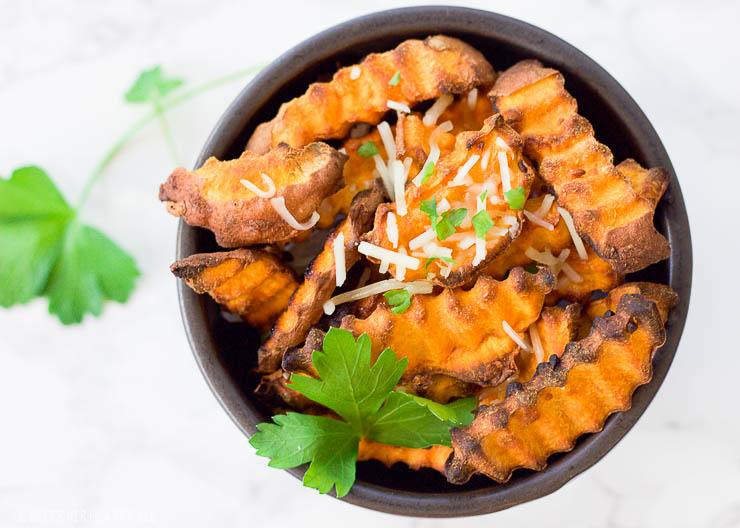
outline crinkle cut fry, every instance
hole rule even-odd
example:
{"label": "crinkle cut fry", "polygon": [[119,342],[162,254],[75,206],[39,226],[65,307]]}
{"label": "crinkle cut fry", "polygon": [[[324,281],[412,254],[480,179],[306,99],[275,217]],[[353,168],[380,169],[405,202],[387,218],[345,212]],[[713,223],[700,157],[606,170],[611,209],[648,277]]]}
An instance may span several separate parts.
{"label": "crinkle cut fry", "polygon": [[578,233],[592,245],[599,256],[610,263],[619,275],[640,270],[669,256],[670,250],[669,243],[653,226],[654,203],[635,192],[627,179],[614,165],[611,150],[596,140],[590,123],[577,113],[577,102],[564,88],[564,78],[558,71],[544,67],[537,60],[525,60],[516,64],[501,74],[490,93],[494,106],[523,137],[525,144],[525,152],[538,166],[540,176],[552,186],[560,204],[572,214]]}
{"label": "crinkle cut fry", "polygon": [[[247,145],[247,150],[263,153],[283,142],[297,149],[315,140],[345,138],[354,122],[377,124],[389,109],[387,101],[392,100],[409,106],[447,93],[454,94],[465,93],[475,87],[492,84],[495,78],[494,70],[481,53],[459,40],[437,34],[422,41],[413,39],[405,41],[389,52],[369,54],[359,65],[340,68],[329,83],[313,83],[305,94],[282,105],[274,119],[258,126]],[[397,72],[401,75],[399,82],[391,86],[389,82]],[[359,67],[359,77],[352,79],[353,71],[357,72]]]}
{"label": "crinkle cut fry", "polygon": [[[553,355],[560,357],[568,343],[577,339],[582,319],[582,309],[580,305],[573,303],[564,308],[557,306],[547,306],[543,308],[538,319],[529,329],[530,336],[533,327],[540,339],[543,351],[542,359],[546,360]],[[520,350],[516,358],[517,372],[513,382],[524,383],[530,380],[536,372],[537,366],[541,363],[533,347],[531,351]],[[483,389],[478,396],[479,406],[495,404],[503,400],[508,385],[511,381],[507,380],[497,386]]]}
{"label": "crinkle cut fry", "polygon": [[334,250],[334,241],[340,232],[344,235],[344,252],[346,269],[349,270],[360,258],[358,247],[360,236],[370,228],[375,210],[386,196],[377,182],[372,190],[363,191],[355,197],[347,217],[335,229],[326,241],[322,250],[311,263],[306,271],[304,281],[293,294],[286,310],[282,313],[273,327],[270,335],[260,348],[258,354],[258,371],[268,373],[277,369],[286,350],[303,342],[311,326],[318,322],[323,312],[323,304],[331,298],[336,286],[336,274]]}
{"label": "crinkle cut fry", "polygon": [[[526,252],[530,247],[539,252],[550,250],[555,257],[568,248],[570,252],[565,262],[579,274],[582,280],[578,282],[570,281],[562,270],[553,290],[546,299],[546,305],[556,304],[561,298],[574,302],[584,302],[589,299],[593,290],[608,291],[622,282],[623,277],[617,274],[610,265],[599,257],[590,247],[586,246],[587,260],[581,260],[574,246],[568,229],[557,210],[557,204],[553,203],[550,209],[541,219],[555,227],[551,230],[535,224],[525,217],[520,234],[505,251],[493,260],[486,269],[486,273],[499,280],[513,267],[529,265],[532,261]],[[529,212],[537,211],[541,205],[544,197],[540,196],[526,200],[525,207]]]}
{"label": "crinkle cut fry", "polygon": [[342,327],[357,336],[367,333],[371,340],[373,357],[377,357],[386,347],[390,347],[399,358],[406,357],[409,365],[400,380],[402,386],[424,386],[428,379],[435,374],[442,374],[470,383],[489,386],[497,385],[515,371],[514,357],[519,347],[504,330],[503,321],[507,322],[516,332],[524,332],[538,317],[546,295],[552,287],[552,275],[544,268],[535,275],[516,267],[505,281],[496,281],[482,274],[470,290],[445,288],[440,294],[414,295],[409,308],[402,314],[392,314],[387,303],[381,303],[369,318],[362,320],[349,316],[343,318]]}
{"label": "crinkle cut fry", "polygon": [[416,470],[423,468],[431,468],[443,473],[446,461],[452,452],[451,447],[436,445],[429,448],[415,448],[399,447],[367,440],[363,438],[360,442],[357,461],[364,461],[373,459],[381,462],[389,468],[400,462],[405,464],[410,468]]}
{"label": "crinkle cut fry", "polygon": [[260,197],[242,184],[240,180],[247,180],[266,192],[268,188],[262,177],[263,173],[271,178],[276,188],[275,196],[284,198],[286,208],[299,223],[308,221],[324,198],[334,193],[343,186],[342,170],[347,157],[324,143],[312,143],[299,150],[282,145],[261,156],[247,151],[238,159],[225,161],[209,158],[200,169],[189,171],[181,167],[176,169],[160,187],[159,200],[166,202],[168,213],[182,217],[189,225],[207,228],[213,232],[219,245],[228,248],[252,245],[285,242],[305,233],[290,226],[277,212],[268,198]]}
{"label": "crinkle cut fry", "polygon": [[670,310],[678,304],[679,300],[678,294],[669,286],[657,283],[643,282],[630,282],[617,287],[610,291],[605,298],[590,302],[586,310],[588,316],[592,319],[603,316],[608,311],[615,311],[622,297],[629,294],[639,294],[655,303],[660,314],[662,322],[666,324]]}
{"label": "crinkle cut fry", "polygon": [[[510,172],[510,182],[513,189],[524,187],[526,197],[534,176],[534,168],[521,154],[521,139],[512,128],[506,125],[500,115],[494,115],[486,120],[482,129],[474,132],[463,132],[457,135],[454,150],[438,162],[434,173],[427,182],[418,187],[412,183],[406,186],[405,197],[408,211],[405,216],[397,215],[398,248],[410,247],[410,242],[432,228],[430,217],[420,209],[422,201],[435,199],[437,204],[445,200],[459,208],[465,207],[469,212],[456,233],[476,237],[471,218],[476,214],[479,196],[483,193],[483,183],[492,183],[500,165],[496,159],[490,162],[484,170],[478,161],[470,169],[466,176],[473,180],[470,184],[450,186],[463,165],[475,156],[481,157],[486,152],[493,152],[492,158],[497,158],[496,151],[506,150],[506,162]],[[450,237],[441,242],[436,235],[432,240],[435,245],[452,250],[451,272],[445,277],[440,273],[432,279],[435,284],[448,287],[455,287],[471,283],[493,258],[506,249],[519,232],[522,216],[521,209],[511,210],[502,193],[502,186],[498,185],[494,193],[489,193],[485,205],[487,213],[493,216],[494,226],[486,235],[486,255],[476,266],[472,265],[476,251],[474,245],[463,249],[458,245],[459,241]],[[386,249],[395,250],[387,235],[387,218],[389,213],[397,214],[397,202],[381,205],[376,212],[373,230],[364,236],[363,240]],[[422,259],[417,270],[406,269],[405,280],[409,281],[428,278],[424,265],[426,259]],[[508,148],[504,149],[496,143],[497,138],[505,142]],[[490,199],[493,194],[499,199],[494,205]],[[430,267],[429,271],[433,271],[440,261]],[[514,224],[510,223],[506,218],[514,219]]]}
{"label": "crinkle cut fry", "polygon": [[353,199],[360,191],[373,188],[375,163],[372,157],[363,157],[358,154],[358,149],[368,141],[372,141],[378,149],[380,156],[384,159],[388,159],[377,129],[373,129],[370,133],[360,138],[347,138],[342,145],[348,157],[343,169],[344,186],[336,192],[324,199],[318,209],[320,217],[317,227],[323,230],[332,226],[338,214],[348,214]]}
{"label": "crinkle cut fry", "polygon": [[294,272],[272,253],[264,250],[254,249],[239,249],[234,251],[192,255],[171,265],[170,269],[175,276],[182,279],[198,294],[207,293],[218,303],[224,306],[226,310],[239,316],[246,322],[262,331],[269,329],[276,318],[287,306],[291,296],[298,286],[298,282]]}
{"label": "crinkle cut fry", "polygon": [[588,338],[568,344],[562,356],[539,365],[534,377],[524,385],[510,384],[505,399],[497,405],[480,407],[472,426],[451,430],[454,453],[447,461],[445,473],[451,483],[465,483],[477,471],[499,482],[507,482],[515,468],[544,469],[551,453],[570,451],[581,434],[601,431],[608,415],[631,408],[631,395],[637,387],[650,381],[652,374],[652,359],[655,352],[665,341],[665,333],[656,304],[639,295],[624,295],[614,315],[596,319]]}

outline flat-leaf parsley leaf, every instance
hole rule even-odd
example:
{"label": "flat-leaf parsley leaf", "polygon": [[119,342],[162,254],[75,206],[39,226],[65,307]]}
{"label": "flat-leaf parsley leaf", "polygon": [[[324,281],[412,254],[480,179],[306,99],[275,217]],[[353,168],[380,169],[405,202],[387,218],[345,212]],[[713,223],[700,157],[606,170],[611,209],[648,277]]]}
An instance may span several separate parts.
{"label": "flat-leaf parsley leaf", "polygon": [[270,467],[288,468],[310,463],[303,484],[325,494],[335,486],[338,497],[346,495],[353,485],[359,442],[361,438],[403,447],[423,448],[435,445],[451,445],[450,428],[471,423],[476,400],[471,398],[444,405],[394,390],[408,363],[405,357],[399,361],[390,349],[385,349],[372,365],[370,339],[365,333],[356,340],[349,331],[331,327],[324,338],[323,351],[314,351],[312,358],[319,379],[293,374],[290,387],[332,410],[344,420],[293,413],[273,416],[273,423],[259,424],[258,433],[249,440],[259,455],[271,458]]}
{"label": "flat-leaf parsley leaf", "polygon": [[133,259],[101,232],[79,222],[76,210],[69,206],[46,173],[38,167],[31,166],[16,169],[8,180],[0,179],[0,305],[6,307],[26,302],[39,295],[49,298],[49,311],[57,315],[64,324],[79,323],[87,312],[98,316],[106,299],[125,303],[133,289],[135,279],[139,274]]}

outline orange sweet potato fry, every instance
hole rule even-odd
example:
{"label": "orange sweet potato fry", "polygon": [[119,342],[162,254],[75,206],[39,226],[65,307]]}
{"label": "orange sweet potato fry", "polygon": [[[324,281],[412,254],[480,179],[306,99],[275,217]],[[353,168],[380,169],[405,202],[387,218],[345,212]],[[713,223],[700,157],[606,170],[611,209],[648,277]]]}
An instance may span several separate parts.
{"label": "orange sweet potato fry", "polygon": [[278,368],[287,349],[303,343],[311,326],[318,322],[323,312],[323,304],[330,299],[336,287],[336,264],[334,254],[334,242],[339,233],[343,233],[344,241],[345,264],[347,271],[359,260],[360,256],[357,249],[360,236],[370,228],[375,210],[385,196],[377,184],[372,190],[363,191],[355,197],[347,217],[335,229],[326,241],[322,250],[311,263],[306,271],[304,281],[295,292],[290,301],[286,310],[282,313],[273,327],[270,335],[260,348],[258,355],[258,371],[266,373],[272,372]]}
{"label": "orange sweet potato fry", "polygon": [[524,152],[537,164],[540,176],[552,186],[561,206],[571,213],[578,231],[584,239],[590,243],[600,257],[609,262],[618,274],[633,272],[666,258],[670,253],[668,242],[653,226],[654,203],[638,194],[632,187],[629,180],[614,166],[612,152],[596,140],[590,123],[577,112],[577,101],[564,89],[564,77],[556,70],[545,68],[537,60],[525,60],[516,64],[501,74],[489,94],[497,111],[501,112],[509,124],[522,135],[525,143]]}
{"label": "orange sweet potato fry", "polygon": [[262,331],[268,329],[280,313],[287,307],[289,299],[298,286],[295,273],[271,252],[257,249],[239,249],[234,251],[192,255],[173,264],[170,269],[175,276],[182,279],[197,293],[207,293],[227,310],[241,317],[246,322]]}
{"label": "orange sweet potato fry", "polygon": [[464,483],[477,471],[499,482],[507,482],[515,468],[544,469],[550,454],[571,450],[580,435],[601,430],[607,417],[613,413],[631,408],[631,395],[637,387],[650,381],[652,374],[652,359],[655,352],[665,342],[665,333],[656,304],[639,295],[625,295],[621,299],[614,316],[596,319],[588,338],[568,344],[562,356],[539,365],[533,378],[523,384],[510,383],[504,400],[494,405],[480,407],[471,426],[451,430],[454,453],[447,461],[445,471],[448,480],[453,483]]}
{"label": "orange sweet potato fry", "polygon": [[[511,209],[504,197],[500,163],[503,159],[512,189],[522,188],[526,197],[533,178],[534,170],[521,155],[521,142],[517,134],[498,115],[487,119],[481,131],[458,133],[453,151],[438,162],[433,175],[424,183],[418,186],[413,183],[408,184],[405,191],[406,214],[402,217],[396,202],[381,205],[377,210],[373,230],[362,238],[369,243],[393,251],[406,250],[418,263],[416,269],[405,269],[405,280],[427,279],[428,272],[434,273],[433,281],[439,285],[454,287],[472,282],[480,271],[498,254],[506,249],[520,229],[522,209]],[[441,241],[435,232],[428,214],[421,209],[423,201],[436,201],[438,211],[442,214],[442,204],[446,202],[452,210],[466,209],[465,217],[455,234]],[[476,262],[475,232],[472,221],[480,203],[495,223],[487,233],[484,256]],[[398,242],[396,248],[388,235],[388,220],[390,213],[395,216],[398,228]],[[453,263],[435,259],[426,270],[426,259],[433,255],[443,255],[450,252]],[[473,162],[468,174],[459,172],[464,165]],[[398,277],[399,271],[394,263],[390,268]],[[472,244],[460,247],[469,238]],[[479,198],[485,192],[485,205]],[[459,173],[465,175],[462,179],[458,178]],[[428,239],[422,243],[420,237]]]}
{"label": "orange sweet potato fry", "polygon": [[530,274],[516,267],[505,281],[500,282],[481,275],[471,290],[445,289],[439,294],[413,295],[409,309],[402,314],[392,314],[387,303],[381,303],[369,318],[361,320],[349,315],[342,320],[342,328],[349,330],[356,336],[367,333],[372,342],[373,357],[377,357],[386,347],[390,347],[398,357],[407,357],[408,366],[401,379],[401,385],[417,389],[429,385],[434,374],[442,374],[469,383],[492,386],[509,377],[515,370],[514,358],[519,347],[504,330],[503,322],[508,323],[515,332],[523,332],[538,318],[546,294],[552,288],[552,275],[544,269],[535,274]]}
{"label": "orange sweet potato fry", "polygon": [[286,207],[299,223],[308,221],[324,198],[334,193],[343,185],[342,169],[347,157],[323,143],[313,143],[299,150],[283,145],[262,156],[247,151],[237,160],[221,161],[210,157],[199,170],[189,171],[181,167],[175,170],[160,187],[159,199],[165,202],[169,213],[181,217],[190,225],[208,228],[215,234],[217,243],[223,247],[233,247],[289,241],[306,232],[290,226],[276,211],[269,199],[261,197],[245,187],[240,180],[247,180],[264,190],[267,186],[260,175],[267,174],[273,181],[276,189],[275,196],[284,198]]}
{"label": "orange sweet potato fry", "polygon": [[[493,68],[479,52],[460,40],[437,34],[422,40],[407,40],[391,51],[369,55],[358,65],[341,68],[328,83],[313,83],[304,95],[283,104],[274,119],[258,126],[247,145],[247,150],[262,153],[284,142],[296,149],[316,140],[346,137],[352,125],[359,122],[377,124],[388,111],[388,99],[411,107],[417,103],[449,93],[454,94],[465,93],[476,87],[491,85],[496,77]],[[388,83],[398,73],[401,77],[395,86]]]}
{"label": "orange sweet potato fry", "polygon": [[673,289],[666,285],[647,282],[630,282],[622,285],[610,291],[606,297],[592,302],[587,306],[586,311],[588,318],[593,319],[604,316],[607,311],[615,311],[623,295],[638,294],[654,302],[657,307],[663,323],[667,322],[669,311],[678,304],[679,299],[678,295]]}

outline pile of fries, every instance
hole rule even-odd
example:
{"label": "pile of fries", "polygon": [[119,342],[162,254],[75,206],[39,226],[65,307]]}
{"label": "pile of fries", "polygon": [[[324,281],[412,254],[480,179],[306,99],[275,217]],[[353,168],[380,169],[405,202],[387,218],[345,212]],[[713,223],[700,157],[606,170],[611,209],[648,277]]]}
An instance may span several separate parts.
{"label": "pile of fries", "polygon": [[[367,56],[361,63],[339,69],[329,82],[312,84],[304,95],[284,103],[273,120],[257,126],[238,160],[210,159],[196,171],[177,168],[159,190],[169,213],[213,232],[219,245],[232,251],[194,255],[173,264],[172,271],[198,293],[204,293],[265,335],[254,368],[264,376],[256,394],[270,401],[277,413],[290,409],[320,415],[322,408],[291,389],[286,378],[291,374],[317,375],[310,360],[328,328],[338,327],[371,337],[373,359],[388,347],[409,362],[398,388],[441,403],[473,395],[480,401],[472,425],[452,429],[452,445],[413,450],[362,440],[358,459],[438,469],[451,483],[465,483],[476,472],[505,483],[516,468],[543,469],[550,454],[571,450],[580,435],[601,430],[608,415],[630,408],[633,390],[652,379],[652,357],[665,340],[665,324],[679,297],[666,285],[625,281],[626,276],[670,256],[670,245],[652,224],[655,209],[671,178],[664,168],[644,168],[632,158],[615,165],[610,149],[596,140],[592,127],[566,89],[562,73],[529,59],[498,73],[479,51],[456,39],[439,35],[420,40],[407,40],[391,51]],[[301,262],[307,253],[314,257],[304,270]]]}

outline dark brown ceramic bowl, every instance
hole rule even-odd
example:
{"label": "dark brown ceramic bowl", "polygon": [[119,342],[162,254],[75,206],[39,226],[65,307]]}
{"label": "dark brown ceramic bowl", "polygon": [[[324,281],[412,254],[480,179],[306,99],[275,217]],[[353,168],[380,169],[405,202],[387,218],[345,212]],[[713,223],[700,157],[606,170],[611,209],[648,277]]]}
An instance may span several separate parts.
{"label": "dark brown ceramic bowl", "polygon": [[[490,12],[450,7],[416,7],[375,13],[343,23],[308,39],[273,62],[241,92],[219,121],[200,154],[196,167],[210,156],[226,159],[238,157],[255,125],[274,116],[280,104],[304,92],[309,84],[334,72],[338,65],[349,65],[362,59],[366,54],[391,49],[404,40],[442,33],[462,39],[482,51],[499,72],[522,58],[534,57],[563,72],[568,90],[577,98],[581,113],[591,121],[599,139],[611,148],[618,162],[631,156],[646,166],[663,166],[673,173],[672,165],[658,135],[635,102],[606,71],[578,50],[558,38],[529,24]],[[507,484],[498,484],[477,475],[465,486],[450,485],[434,470],[413,471],[398,463],[391,470],[376,462],[359,463],[356,485],[343,500],[374,510],[404,515],[434,517],[464,516],[493,512],[549,494],[601,459],[633,426],[649,404],[664,379],[675,354],[687,314],[691,282],[692,255],[687,215],[676,174],[655,215],[656,225],[672,244],[672,257],[629,278],[667,283],[680,293],[681,303],[669,315],[667,343],[655,355],[653,381],[635,391],[631,410],[610,416],[602,432],[582,436],[572,452],[550,456],[548,468],[540,472],[518,470]],[[208,296],[198,296],[180,281],[178,286],[183,323],[196,359],[216,398],[247,437],[255,433],[257,423],[269,420],[269,412],[251,395],[257,380],[250,372],[258,345],[258,335],[244,324],[227,323]],[[180,224],[177,240],[177,258],[218,249],[210,232]],[[289,470],[295,477],[302,477],[304,468]]]}

